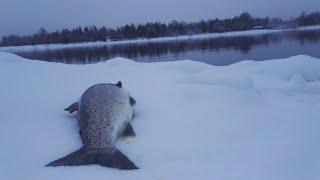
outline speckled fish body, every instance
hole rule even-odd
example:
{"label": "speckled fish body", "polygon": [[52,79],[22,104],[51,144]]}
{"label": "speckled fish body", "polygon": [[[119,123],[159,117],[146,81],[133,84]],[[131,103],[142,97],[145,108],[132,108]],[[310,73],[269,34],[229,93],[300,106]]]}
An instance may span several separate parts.
{"label": "speckled fish body", "polygon": [[93,85],[85,91],[81,97],[79,102],[73,104],[69,107],[65,109],[70,112],[78,111],[78,119],[80,130],[80,135],[83,142],[83,147],[79,150],[64,157],[48,164],[47,166],[71,166],[93,164],[99,164],[103,166],[122,169],[137,169],[134,163],[129,160],[126,156],[116,149],[115,144],[118,137],[125,134],[134,134],[132,127],[130,123],[133,117],[133,107],[135,100],[130,95],[129,91],[123,88],[121,82],[117,84],[105,84],[107,83]]}
{"label": "speckled fish body", "polygon": [[129,102],[130,94],[126,89],[117,87],[118,86],[107,84],[98,84],[91,87],[85,91],[80,100],[79,117],[80,132],[82,140],[84,144],[84,148],[93,149],[99,149],[104,148],[112,150],[114,149],[114,145],[116,140],[119,135],[128,124],[131,120],[133,115],[133,109]]}

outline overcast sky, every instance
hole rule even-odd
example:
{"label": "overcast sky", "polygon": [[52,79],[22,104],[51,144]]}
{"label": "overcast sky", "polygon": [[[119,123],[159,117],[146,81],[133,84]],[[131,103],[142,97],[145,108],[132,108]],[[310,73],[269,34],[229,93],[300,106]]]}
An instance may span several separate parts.
{"label": "overcast sky", "polygon": [[151,21],[156,21],[167,22],[173,19],[189,21],[196,21],[200,19],[233,17],[246,10],[254,16],[261,16],[284,17],[286,18],[299,15],[303,11],[311,11],[320,10],[320,0],[0,0],[0,36],[11,34],[28,34],[36,32],[41,26],[50,31],[56,30],[65,27],[74,27],[80,25],[95,25],[100,26],[105,25],[111,27],[122,25],[128,23],[141,23]]}

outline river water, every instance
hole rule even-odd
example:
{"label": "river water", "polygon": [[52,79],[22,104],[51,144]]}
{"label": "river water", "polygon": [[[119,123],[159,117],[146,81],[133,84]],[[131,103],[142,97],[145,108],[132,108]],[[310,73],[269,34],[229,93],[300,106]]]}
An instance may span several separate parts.
{"label": "river water", "polygon": [[258,61],[283,58],[302,54],[320,58],[320,30],[298,30],[296,31],[279,32],[257,35],[251,35],[227,37],[208,38],[181,40],[177,40],[150,42],[125,43],[93,47],[68,48],[52,50],[35,50],[23,52],[16,52],[16,54],[29,59],[72,64],[81,64],[94,63],[102,61],[106,61],[115,57],[125,57],[140,62],[158,62],[165,61],[190,60],[199,61],[214,65],[227,65],[245,60],[253,60]]}

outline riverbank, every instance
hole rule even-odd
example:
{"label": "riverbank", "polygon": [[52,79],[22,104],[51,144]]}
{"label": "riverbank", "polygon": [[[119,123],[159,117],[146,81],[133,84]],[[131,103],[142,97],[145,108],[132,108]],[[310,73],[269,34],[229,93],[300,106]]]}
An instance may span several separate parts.
{"label": "riverbank", "polygon": [[300,31],[313,30],[320,29],[320,25],[316,25],[318,26],[313,26],[301,27],[293,29],[265,29],[257,30],[239,31],[220,33],[200,34],[196,35],[171,37],[166,37],[147,39],[128,40],[122,41],[93,42],[77,43],[67,44],[52,44],[38,45],[30,46],[32,45],[24,46],[16,46],[4,47],[0,47],[0,51],[9,52],[21,52],[36,51],[51,50],[55,50],[69,48],[96,47],[109,45],[126,44],[144,43],[155,42],[178,41],[182,41],[194,39],[205,39],[212,38],[227,37],[242,36],[263,35],[261,34],[276,33],[290,31],[296,31],[296,30]]}

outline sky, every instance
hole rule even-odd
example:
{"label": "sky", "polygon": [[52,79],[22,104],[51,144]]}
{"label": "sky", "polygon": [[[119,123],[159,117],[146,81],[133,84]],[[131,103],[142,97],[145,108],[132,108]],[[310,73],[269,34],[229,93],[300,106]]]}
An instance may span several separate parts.
{"label": "sky", "polygon": [[168,22],[174,19],[188,22],[203,19],[232,17],[238,15],[242,12],[246,11],[255,16],[263,17],[267,16],[289,18],[293,16],[297,16],[303,11],[307,12],[320,10],[320,0],[0,0],[0,36],[11,34],[17,34],[21,35],[32,34],[42,27],[50,31],[54,31],[63,28],[68,28],[89,25],[115,27],[129,23],[139,23],[159,21],[162,22]]}

